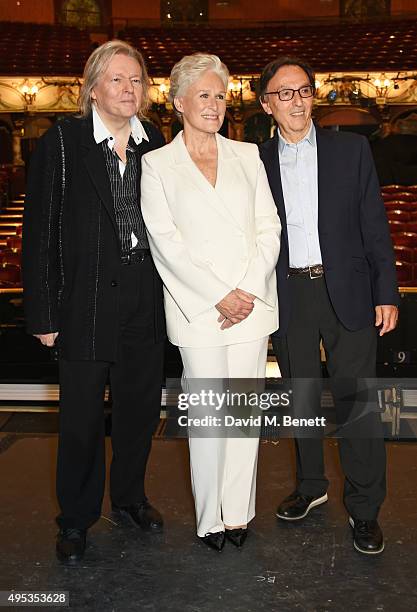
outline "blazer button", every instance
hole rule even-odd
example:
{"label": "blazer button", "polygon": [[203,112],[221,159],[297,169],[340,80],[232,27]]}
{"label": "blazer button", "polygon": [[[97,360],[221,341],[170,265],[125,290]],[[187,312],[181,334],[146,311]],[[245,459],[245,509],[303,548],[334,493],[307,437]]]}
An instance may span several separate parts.
{"label": "blazer button", "polygon": [[113,280],[112,282],[111,280],[111,287],[117,287],[117,281]]}

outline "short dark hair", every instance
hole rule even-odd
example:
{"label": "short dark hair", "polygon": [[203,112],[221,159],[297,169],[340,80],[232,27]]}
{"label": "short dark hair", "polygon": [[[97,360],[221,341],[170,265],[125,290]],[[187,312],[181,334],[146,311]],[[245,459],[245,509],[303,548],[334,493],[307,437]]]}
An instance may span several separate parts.
{"label": "short dark hair", "polygon": [[298,66],[305,72],[308,78],[310,84],[315,90],[315,74],[311,66],[303,60],[294,56],[280,56],[266,65],[261,74],[259,84],[259,90],[260,98],[263,99],[264,95],[267,90],[268,84],[271,79],[282,66]]}

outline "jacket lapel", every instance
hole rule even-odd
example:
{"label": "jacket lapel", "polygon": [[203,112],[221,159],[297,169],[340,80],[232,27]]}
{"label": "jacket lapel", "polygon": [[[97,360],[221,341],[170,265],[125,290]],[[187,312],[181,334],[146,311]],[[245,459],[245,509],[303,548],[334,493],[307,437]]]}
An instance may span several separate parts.
{"label": "jacket lapel", "polygon": [[182,177],[184,181],[191,182],[198,191],[202,194],[209,205],[215,208],[217,212],[225,218],[229,222],[237,223],[217,191],[222,179],[222,174],[224,169],[221,167],[223,162],[221,158],[221,146],[217,138],[218,148],[218,175],[216,181],[216,189],[211,185],[193,161],[187,149],[182,136],[183,132],[181,131],[172,142],[176,170]]}
{"label": "jacket lapel", "polygon": [[226,214],[239,226],[243,229],[246,227],[247,219],[247,205],[245,200],[246,192],[242,193],[243,186],[246,184],[246,178],[243,171],[240,158],[235,152],[227,139],[218,134],[216,135],[218,152],[218,167],[215,193],[219,205]]}
{"label": "jacket lapel", "polygon": [[285,206],[281,179],[278,144],[278,132],[276,132],[275,136],[261,146],[261,157],[264,163],[271,191],[277,208],[281,223],[283,236],[288,249],[288,238]]}
{"label": "jacket lapel", "polygon": [[84,129],[82,137],[82,145],[85,151],[84,161],[91,180],[110,218],[117,237],[119,236],[118,228],[115,218],[113,200],[109,178],[103,153],[101,148],[101,144],[97,144],[94,139],[93,130],[92,116],[86,119],[84,125]]}
{"label": "jacket lapel", "polygon": [[141,177],[141,159],[143,155],[150,151],[154,148],[152,145],[151,136],[146,128],[146,122],[143,122],[142,124],[150,140],[142,139],[142,141],[136,148],[137,170],[137,190],[139,206],[140,206],[140,197],[141,189],[140,191]]}
{"label": "jacket lapel", "polygon": [[331,182],[335,176],[332,170],[334,163],[334,153],[329,141],[329,135],[325,129],[316,126],[317,157],[318,173],[318,217],[319,229],[320,227],[320,221],[328,205],[328,197],[331,192],[329,189],[329,181]]}

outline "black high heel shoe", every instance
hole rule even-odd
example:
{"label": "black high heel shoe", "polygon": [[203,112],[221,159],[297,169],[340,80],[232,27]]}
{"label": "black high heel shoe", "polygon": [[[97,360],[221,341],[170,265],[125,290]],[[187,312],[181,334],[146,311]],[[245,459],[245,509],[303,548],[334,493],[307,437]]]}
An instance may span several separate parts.
{"label": "black high heel shoe", "polygon": [[208,533],[204,536],[198,538],[202,541],[208,546],[218,552],[221,552],[224,546],[225,542],[225,534],[222,530],[221,532]]}
{"label": "black high heel shoe", "polygon": [[238,548],[242,547],[247,537],[248,533],[248,528],[236,528],[234,529],[226,529],[225,532],[226,538],[231,542]]}

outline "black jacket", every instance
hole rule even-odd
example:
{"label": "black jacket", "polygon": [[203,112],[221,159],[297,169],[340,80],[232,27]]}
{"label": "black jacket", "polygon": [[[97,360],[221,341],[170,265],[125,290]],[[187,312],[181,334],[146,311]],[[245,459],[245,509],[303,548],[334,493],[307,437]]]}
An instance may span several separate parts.
{"label": "black jacket", "polygon": [[[58,331],[60,352],[65,359],[114,361],[116,355],[118,334],[119,282],[121,249],[110,184],[101,145],[94,142],[92,116],[85,118],[68,117],[58,122],[42,136],[32,157],[29,171],[24,216],[23,249],[23,271],[25,314],[28,334],[41,334]],[[151,123],[143,122],[150,141],[143,140],[138,149],[138,199],[140,195],[141,155],[164,144],[163,136]],[[162,287],[159,277],[154,268],[154,294],[156,339],[162,339],[165,334]]]}
{"label": "black jacket", "polygon": [[[369,144],[365,137],[346,132],[333,132],[316,126],[318,165],[318,231],[326,284],[333,307],[339,320],[349,330],[357,330],[373,324],[375,317],[374,305],[398,305],[398,294],[394,255],[384,206]],[[280,311],[280,326],[277,335],[284,335],[288,327],[290,312],[290,303],[288,285],[289,250],[285,208],[280,173],[278,142],[278,133],[273,138],[260,145],[260,154],[264,163],[282,226],[281,250],[277,266],[277,276]]]}

